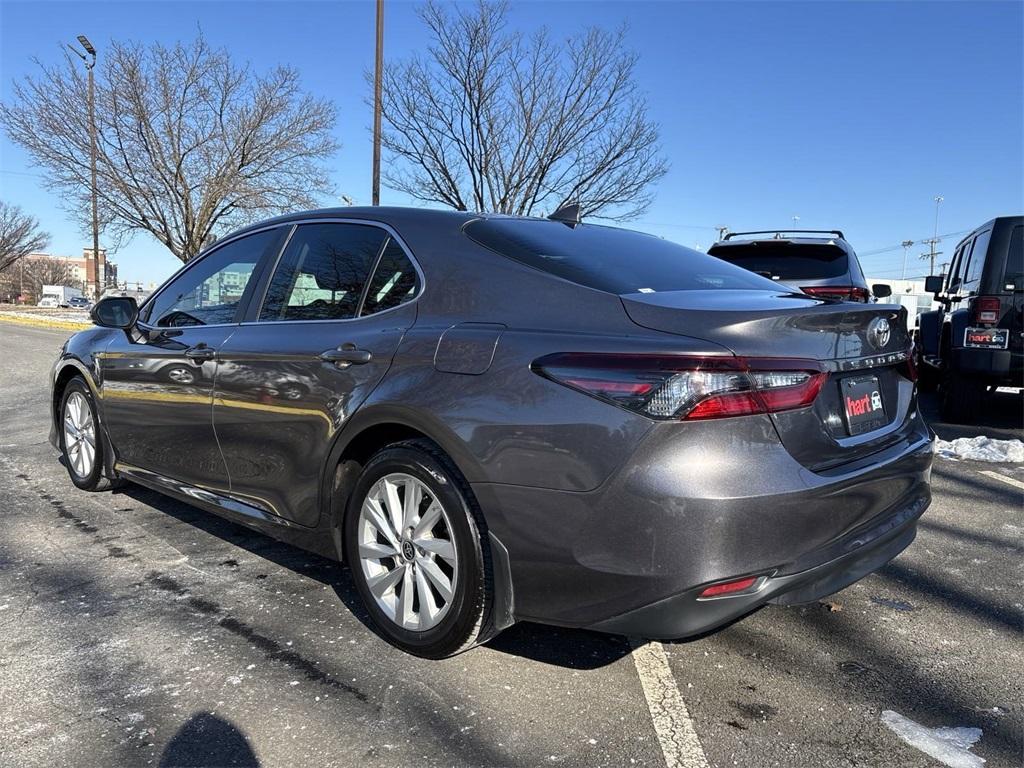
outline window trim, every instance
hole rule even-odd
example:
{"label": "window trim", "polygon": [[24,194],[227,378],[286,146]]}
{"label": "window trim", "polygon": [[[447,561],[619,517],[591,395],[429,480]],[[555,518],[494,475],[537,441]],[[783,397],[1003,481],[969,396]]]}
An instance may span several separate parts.
{"label": "window trim", "polygon": [[[274,260],[273,268],[268,271],[260,302],[251,302],[245,318],[236,325],[247,326],[285,324],[293,325],[304,324],[344,323],[375,318],[417,303],[426,290],[426,281],[420,265],[405,242],[393,227],[383,222],[356,218],[321,217],[290,221],[292,228]],[[387,234],[367,276],[357,309],[357,314],[350,318],[286,320],[259,320],[270,282],[276,272],[287,246],[298,227],[304,224],[323,224],[349,224],[375,227],[384,230]],[[361,315],[366,293],[379,265],[381,257],[390,239],[394,240],[401,248],[415,270],[419,284],[419,290],[411,300],[385,310],[368,315]]]}
{"label": "window trim", "polygon": [[[139,309],[138,314],[141,319],[147,307],[153,303],[176,281],[191,269],[217,252],[222,248],[244,237],[279,228],[286,226],[286,224],[277,223],[251,230],[247,230],[219,241],[210,248],[185,264],[164,282],[154,293],[150,295]],[[251,295],[247,300],[244,292],[235,315],[235,321],[228,323],[205,324],[197,326],[186,326],[175,330],[186,330],[190,328],[207,328],[226,327],[238,325],[237,321],[241,310],[243,317],[252,301]],[[150,323],[147,317],[147,322],[137,321],[137,326],[146,331],[162,331],[168,328]],[[254,271],[257,283],[262,279],[261,266],[270,253],[263,253],[254,266]],[[268,245],[268,249],[273,247],[273,243]],[[246,291],[250,290],[247,284]]]}

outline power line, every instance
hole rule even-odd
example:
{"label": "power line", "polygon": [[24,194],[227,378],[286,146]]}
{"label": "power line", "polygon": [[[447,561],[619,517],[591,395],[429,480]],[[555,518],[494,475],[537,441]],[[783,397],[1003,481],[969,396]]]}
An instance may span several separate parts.
{"label": "power line", "polygon": [[[902,242],[898,244],[882,248],[858,253],[858,257],[861,258],[897,251],[904,246]],[[966,234],[973,230],[962,230],[935,236],[940,239]],[[930,238],[924,237],[908,238],[919,242],[926,241]]]}

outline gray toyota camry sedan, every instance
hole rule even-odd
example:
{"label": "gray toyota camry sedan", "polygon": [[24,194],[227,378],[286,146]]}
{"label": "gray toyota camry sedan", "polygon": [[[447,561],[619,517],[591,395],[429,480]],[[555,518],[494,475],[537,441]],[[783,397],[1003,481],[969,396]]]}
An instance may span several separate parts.
{"label": "gray toyota camry sedan", "polygon": [[125,481],[135,482],[347,564],[365,607],[383,638],[411,653],[435,659],[460,652],[523,620],[659,638],[679,638],[709,631],[769,603],[795,604],[821,599],[882,566],[909,545],[928,502],[933,437],[919,414],[905,309],[806,296],[721,260],[642,233],[570,221],[395,208],[344,208],[285,216],[236,232],[191,261],[138,308],[133,299],[106,298],[91,310],[96,326],[69,339],[52,373],[53,442],[77,487],[92,491]]}

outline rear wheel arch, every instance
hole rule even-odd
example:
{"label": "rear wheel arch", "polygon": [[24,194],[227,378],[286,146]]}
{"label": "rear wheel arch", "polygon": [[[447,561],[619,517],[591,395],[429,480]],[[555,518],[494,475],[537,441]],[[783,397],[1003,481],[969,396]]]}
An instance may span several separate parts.
{"label": "rear wheel arch", "polygon": [[454,434],[447,439],[437,437],[439,431],[389,412],[361,418],[354,417],[353,422],[340,435],[327,460],[321,483],[322,515],[331,531],[339,559],[343,557],[342,525],[349,497],[363,467],[372,456],[387,446],[406,441],[419,440],[432,444],[468,482],[475,467],[475,461],[469,459],[465,451],[459,451]]}

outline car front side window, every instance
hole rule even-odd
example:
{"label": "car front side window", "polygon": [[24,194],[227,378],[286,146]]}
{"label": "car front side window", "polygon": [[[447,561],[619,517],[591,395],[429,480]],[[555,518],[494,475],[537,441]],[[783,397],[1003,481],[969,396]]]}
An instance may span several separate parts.
{"label": "car front side window", "polygon": [[145,314],[149,323],[161,327],[178,327],[234,323],[241,300],[258,264],[266,251],[277,240],[278,230],[272,229],[235,239],[211,252],[169,284],[156,296]]}

